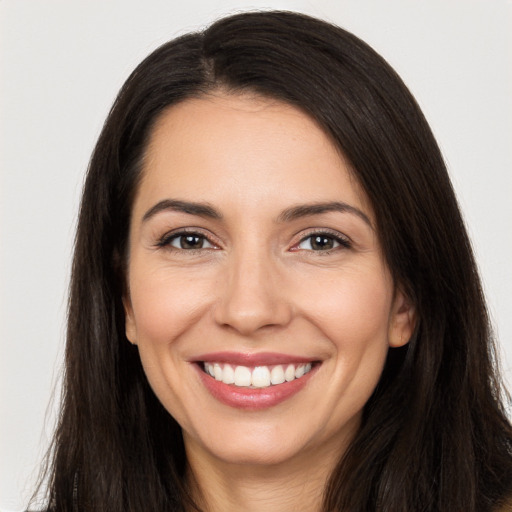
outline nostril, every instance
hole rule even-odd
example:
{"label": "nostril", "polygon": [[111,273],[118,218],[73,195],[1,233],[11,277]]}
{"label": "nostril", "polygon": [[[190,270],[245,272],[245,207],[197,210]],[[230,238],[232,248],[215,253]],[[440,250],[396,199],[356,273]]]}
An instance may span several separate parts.
{"label": "nostril", "polygon": [[226,329],[232,329],[243,335],[250,335],[257,331],[270,329],[283,326],[288,324],[291,318],[291,311],[286,303],[279,304],[274,300],[267,301],[255,298],[250,302],[243,302],[231,299],[218,306],[215,312],[215,319],[218,325]]}

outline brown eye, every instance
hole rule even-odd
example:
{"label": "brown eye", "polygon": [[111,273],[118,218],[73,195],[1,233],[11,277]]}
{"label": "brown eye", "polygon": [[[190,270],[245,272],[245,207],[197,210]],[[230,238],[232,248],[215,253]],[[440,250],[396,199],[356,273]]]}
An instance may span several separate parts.
{"label": "brown eye", "polygon": [[163,245],[167,245],[177,249],[186,250],[196,250],[206,248],[213,248],[214,246],[202,235],[194,233],[183,233],[179,234],[176,234],[171,237],[167,239]]}
{"label": "brown eye", "polygon": [[198,249],[203,248],[204,238],[196,235],[183,235],[178,237],[180,248],[185,249]]}
{"label": "brown eye", "polygon": [[311,237],[311,242],[310,242],[312,250],[328,250],[334,248],[335,241],[332,237],[328,237],[320,235]]}
{"label": "brown eye", "polygon": [[305,237],[298,245],[299,249],[314,251],[328,251],[340,247],[350,247],[350,243],[346,240],[340,237],[335,236],[327,233],[318,233]]}

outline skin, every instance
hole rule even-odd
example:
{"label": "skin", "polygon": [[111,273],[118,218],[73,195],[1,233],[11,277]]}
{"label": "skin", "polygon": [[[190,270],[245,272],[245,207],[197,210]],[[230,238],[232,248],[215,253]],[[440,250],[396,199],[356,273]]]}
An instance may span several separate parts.
{"label": "skin", "polygon": [[[144,370],[157,397],[181,425],[189,463],[189,480],[197,498],[207,510],[228,512],[232,510],[312,511],[320,509],[323,485],[360,425],[362,409],[379,380],[389,346],[405,345],[414,327],[414,311],[404,295],[395,287],[381,253],[372,210],[343,157],[316,123],[301,111],[284,103],[247,95],[218,94],[187,100],[168,109],[156,124],[146,154],[142,180],[134,201],[129,243],[128,294],[124,297],[127,338],[138,346]],[[219,351],[248,353],[277,352],[322,362],[302,390],[278,405],[254,412],[222,404],[205,389],[193,360],[200,354]],[[214,218],[168,209],[147,216],[156,204],[167,199],[206,203],[223,217]],[[281,218],[283,211],[299,205],[340,201],[362,213],[334,211],[315,213],[290,220]],[[171,238],[185,228],[204,238],[202,249],[181,248],[182,237]],[[311,245],[311,233],[323,233],[334,246],[327,251]]]}

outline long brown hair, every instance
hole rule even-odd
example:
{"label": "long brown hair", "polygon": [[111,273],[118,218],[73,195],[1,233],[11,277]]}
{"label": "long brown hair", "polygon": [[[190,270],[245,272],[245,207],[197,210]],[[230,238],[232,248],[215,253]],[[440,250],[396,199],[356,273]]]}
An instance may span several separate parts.
{"label": "long brown hair", "polygon": [[183,510],[191,501],[183,481],[186,462],[180,427],[160,404],[147,383],[136,348],[125,339],[122,297],[130,210],[140,175],[145,148],[155,120],[169,106],[220,87],[234,92],[249,91],[282,100],[303,110],[320,124],[350,162],[374,209],[382,249],[393,278],[414,304],[418,319],[416,332],[406,347],[390,350],[384,373],[364,412],[363,426],[325,487],[324,511],[441,512],[484,512],[494,510],[512,490],[512,430],[502,406],[503,392],[497,374],[491,329],[471,247],[440,151],[416,102],[390,66],[364,42],[340,28],[301,14],[272,11],[239,14],[220,20],[202,32],[185,35],[160,47],[140,64],[124,84],[107,119],[90,162],[79,216],[70,292],[63,405],[49,461],[49,509],[53,511],[163,512]]}

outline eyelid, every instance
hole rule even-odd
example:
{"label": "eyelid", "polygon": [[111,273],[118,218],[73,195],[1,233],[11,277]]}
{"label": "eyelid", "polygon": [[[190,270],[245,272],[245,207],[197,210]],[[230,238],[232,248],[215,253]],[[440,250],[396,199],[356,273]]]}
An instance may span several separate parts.
{"label": "eyelid", "polygon": [[[181,227],[166,232],[156,240],[155,247],[160,248],[170,248],[179,251],[182,249],[175,248],[170,245],[170,241],[182,235],[196,235],[205,239],[205,240],[214,247],[204,249],[220,249],[221,245],[212,234],[199,227]],[[308,238],[317,235],[326,235],[335,239],[340,244],[342,248],[349,248],[353,245],[351,239],[346,235],[336,230],[328,228],[311,228],[301,231],[300,238],[289,248],[293,251],[304,250],[297,247]],[[330,252],[328,251],[314,251],[317,252]],[[300,234],[296,234],[295,239]],[[332,248],[330,251],[337,250]]]}
{"label": "eyelid", "polygon": [[[178,228],[165,232],[162,236],[158,238],[155,244],[156,248],[163,248],[174,249],[178,251],[182,250],[170,245],[170,242],[180,236],[189,235],[196,235],[205,239],[210,244],[214,247],[204,248],[207,249],[219,249],[220,245],[211,234],[207,232],[203,229],[198,227],[181,227],[183,228]],[[192,249],[187,252],[193,251],[195,249]],[[204,249],[196,249],[200,251]]]}
{"label": "eyelid", "polygon": [[[342,248],[348,248],[352,247],[352,242],[350,238],[346,235],[336,230],[328,228],[311,228],[301,233],[298,241],[294,243],[291,249],[295,251],[302,250],[307,250],[305,249],[299,249],[298,246],[303,242],[309,238],[316,235],[326,235],[333,238],[338,242]],[[337,248],[329,250],[323,251],[314,251],[317,252],[328,252],[336,250]]]}

